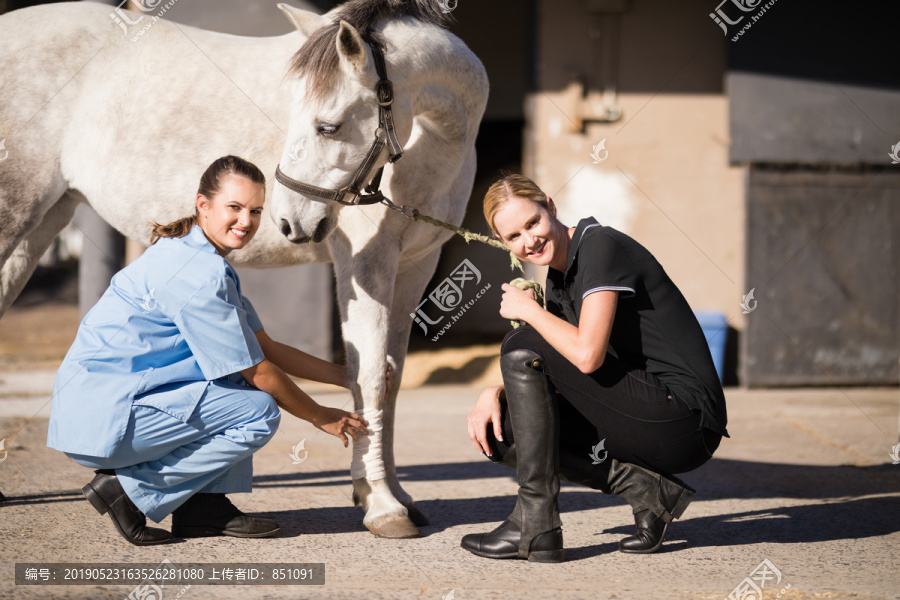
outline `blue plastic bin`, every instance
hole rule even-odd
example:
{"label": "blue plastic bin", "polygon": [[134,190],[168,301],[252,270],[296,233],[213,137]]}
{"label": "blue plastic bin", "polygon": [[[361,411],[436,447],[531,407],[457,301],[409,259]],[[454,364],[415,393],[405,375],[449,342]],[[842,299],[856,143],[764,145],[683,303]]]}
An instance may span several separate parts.
{"label": "blue plastic bin", "polygon": [[725,349],[727,334],[727,320],[724,314],[715,312],[702,311],[694,313],[701,326],[710,350],[716,370],[721,382],[724,376]]}

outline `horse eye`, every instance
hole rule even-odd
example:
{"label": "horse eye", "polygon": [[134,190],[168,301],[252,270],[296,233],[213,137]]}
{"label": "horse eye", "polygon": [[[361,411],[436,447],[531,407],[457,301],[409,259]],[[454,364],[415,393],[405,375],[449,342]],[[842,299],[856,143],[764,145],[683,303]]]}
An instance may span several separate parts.
{"label": "horse eye", "polygon": [[317,126],[317,131],[320,135],[324,135],[329,136],[334,134],[340,129],[340,124],[337,125],[324,123]]}

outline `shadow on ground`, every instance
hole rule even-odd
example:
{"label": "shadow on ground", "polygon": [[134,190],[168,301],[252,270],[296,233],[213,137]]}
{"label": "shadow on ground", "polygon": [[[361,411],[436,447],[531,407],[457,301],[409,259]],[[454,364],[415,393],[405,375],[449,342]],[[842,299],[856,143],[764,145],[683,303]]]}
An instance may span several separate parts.
{"label": "shadow on ground", "polygon": [[[797,505],[693,518],[689,510],[686,520],[677,522],[669,530],[665,551],[694,547],[772,543],[815,542],[876,537],[900,531],[900,497],[863,497],[900,493],[900,467],[885,465],[866,467],[775,464],[721,459],[715,459],[684,478],[699,491],[696,500],[785,498],[801,500],[834,500],[830,502]],[[459,525],[486,524],[486,530],[504,519],[513,509],[515,499],[512,495],[455,499],[419,498],[416,504],[432,521],[421,530],[427,536]],[[283,537],[363,531],[361,510],[350,506],[308,507],[263,513],[281,524]],[[613,507],[619,508],[598,515],[597,534],[629,535],[633,532],[630,511],[620,498],[564,483],[560,498],[560,509],[564,514]],[[513,476],[513,470],[484,461],[398,467],[401,482],[460,481]],[[348,486],[348,503],[350,480],[347,470],[339,470],[257,476],[253,479],[256,488],[271,490],[317,486]],[[66,490],[54,493],[7,497],[0,505],[0,513],[4,507],[85,500],[79,491]],[[615,543],[604,543],[566,550],[569,559],[583,559],[617,550]],[[610,517],[614,517],[619,524],[603,529]]]}

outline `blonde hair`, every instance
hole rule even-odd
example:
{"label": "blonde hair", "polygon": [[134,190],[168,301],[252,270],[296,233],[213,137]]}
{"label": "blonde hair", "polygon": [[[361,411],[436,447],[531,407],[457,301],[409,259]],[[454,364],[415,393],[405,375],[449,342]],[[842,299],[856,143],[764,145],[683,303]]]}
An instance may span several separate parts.
{"label": "blonde hair", "polygon": [[492,231],[499,237],[493,222],[495,216],[505,202],[513,197],[517,197],[529,200],[549,210],[548,197],[531,179],[519,174],[511,174],[505,176],[493,184],[486,193],[483,206],[484,216]]}
{"label": "blonde hair", "polygon": [[[261,170],[252,163],[234,155],[229,155],[220,158],[213,162],[206,170],[201,177],[198,192],[206,197],[211,198],[220,191],[225,176],[232,174],[245,177],[256,183],[265,187],[266,182],[265,177]],[[186,236],[191,230],[194,225],[199,223],[199,215],[195,206],[195,211],[193,215],[185,217],[164,225],[156,222],[151,222],[151,245],[156,243],[161,237],[170,238]]]}

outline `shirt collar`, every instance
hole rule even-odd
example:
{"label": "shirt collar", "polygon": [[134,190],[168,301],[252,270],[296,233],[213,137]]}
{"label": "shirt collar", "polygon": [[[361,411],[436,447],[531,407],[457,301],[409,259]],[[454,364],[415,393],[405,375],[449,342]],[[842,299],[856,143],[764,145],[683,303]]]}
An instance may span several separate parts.
{"label": "shirt collar", "polygon": [[599,224],[594,217],[586,217],[578,222],[569,247],[568,260],[566,271],[567,274],[577,256],[577,252],[585,230],[589,225],[599,225]]}
{"label": "shirt collar", "polygon": [[185,238],[184,238],[189,245],[196,248],[205,250],[212,253],[217,253],[216,249],[213,245],[207,238],[201,227],[196,223]]}

